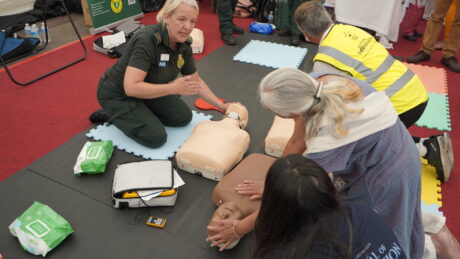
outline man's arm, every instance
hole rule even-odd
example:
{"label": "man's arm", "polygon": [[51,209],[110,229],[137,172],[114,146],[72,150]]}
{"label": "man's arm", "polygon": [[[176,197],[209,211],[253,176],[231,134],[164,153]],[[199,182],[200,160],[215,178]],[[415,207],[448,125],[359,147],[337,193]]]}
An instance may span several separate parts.
{"label": "man's arm", "polygon": [[313,65],[312,72],[329,73],[333,73],[341,75],[351,76],[348,72],[341,70],[329,64],[322,61],[316,60]]}

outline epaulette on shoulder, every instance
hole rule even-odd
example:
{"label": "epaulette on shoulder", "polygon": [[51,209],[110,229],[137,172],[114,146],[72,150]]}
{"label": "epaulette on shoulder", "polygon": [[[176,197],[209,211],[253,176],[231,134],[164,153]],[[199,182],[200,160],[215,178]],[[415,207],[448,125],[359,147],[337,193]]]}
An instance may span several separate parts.
{"label": "epaulette on shoulder", "polygon": [[154,40],[157,45],[161,43],[162,41],[162,39],[160,33],[157,32],[153,34]]}
{"label": "epaulette on shoulder", "polygon": [[190,46],[193,42],[193,38],[190,36],[189,35],[186,41],[186,43],[190,44]]}

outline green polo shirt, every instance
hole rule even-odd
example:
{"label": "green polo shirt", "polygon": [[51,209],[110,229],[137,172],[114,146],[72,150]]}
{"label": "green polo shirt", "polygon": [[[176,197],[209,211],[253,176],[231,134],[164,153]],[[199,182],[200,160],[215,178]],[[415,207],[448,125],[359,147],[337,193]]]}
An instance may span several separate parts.
{"label": "green polo shirt", "polygon": [[179,74],[186,75],[190,75],[196,72],[196,68],[192,54],[191,43],[188,41],[184,43],[178,43],[177,51],[173,50],[169,47],[169,40],[167,28],[159,24],[145,26],[136,33],[128,42],[125,54],[111,67],[105,72],[105,76],[123,89],[123,84],[125,71],[128,66],[135,67],[148,73],[143,81],[155,84],[163,84],[168,83],[176,79]]}

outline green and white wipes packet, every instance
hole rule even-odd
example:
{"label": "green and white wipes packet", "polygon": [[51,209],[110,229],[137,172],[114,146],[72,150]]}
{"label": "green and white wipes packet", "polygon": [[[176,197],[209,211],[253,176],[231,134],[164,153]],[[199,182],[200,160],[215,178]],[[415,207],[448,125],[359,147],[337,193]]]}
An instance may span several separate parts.
{"label": "green and white wipes packet", "polygon": [[92,174],[102,173],[105,172],[105,168],[111,157],[113,152],[113,146],[112,141],[103,141],[93,142],[87,141],[78,156],[77,161],[74,167],[74,174],[78,175],[83,173]]}
{"label": "green and white wipes packet", "polygon": [[10,224],[9,229],[13,236],[17,237],[23,249],[35,255],[41,255],[45,257],[47,253],[58,245],[70,234],[74,232],[71,226],[67,221],[48,206],[35,201],[29,208]]}

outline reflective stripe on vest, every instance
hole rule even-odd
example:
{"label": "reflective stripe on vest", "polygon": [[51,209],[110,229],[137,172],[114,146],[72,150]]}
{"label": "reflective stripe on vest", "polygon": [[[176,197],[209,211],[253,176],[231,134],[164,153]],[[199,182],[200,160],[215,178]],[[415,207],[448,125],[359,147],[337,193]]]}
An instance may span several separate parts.
{"label": "reflective stripe on vest", "polygon": [[[364,65],[363,63],[356,59],[335,48],[328,46],[320,46],[318,49],[318,53],[333,57],[345,65],[353,68],[365,77],[366,77],[365,81],[372,85],[382,74],[389,70],[396,60],[390,55],[387,56],[380,66],[374,71],[370,68]],[[384,90],[386,94],[390,97],[404,87],[412,78],[415,74],[409,69],[406,69],[406,72],[399,78]]]}

